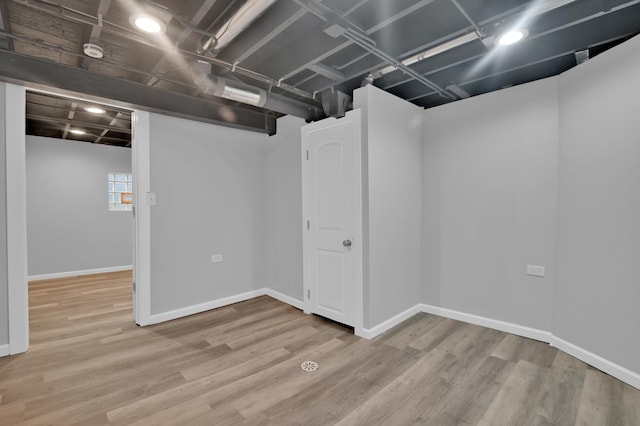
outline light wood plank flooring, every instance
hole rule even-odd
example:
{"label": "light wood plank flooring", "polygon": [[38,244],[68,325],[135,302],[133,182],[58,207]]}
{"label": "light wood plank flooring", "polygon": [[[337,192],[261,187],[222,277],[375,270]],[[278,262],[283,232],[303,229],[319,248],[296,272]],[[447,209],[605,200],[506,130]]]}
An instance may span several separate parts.
{"label": "light wood plank flooring", "polygon": [[[347,329],[318,317],[308,315],[266,296],[171,322],[143,328],[133,325],[131,309],[131,278],[129,272],[37,282],[30,284],[31,347],[28,353],[0,359],[0,424],[5,425],[305,425],[599,425],[640,425],[640,391],[633,388],[545,344],[501,332],[425,314],[419,314],[371,342],[356,337]],[[319,370],[310,373],[300,370],[300,364],[308,359],[319,363]]]}

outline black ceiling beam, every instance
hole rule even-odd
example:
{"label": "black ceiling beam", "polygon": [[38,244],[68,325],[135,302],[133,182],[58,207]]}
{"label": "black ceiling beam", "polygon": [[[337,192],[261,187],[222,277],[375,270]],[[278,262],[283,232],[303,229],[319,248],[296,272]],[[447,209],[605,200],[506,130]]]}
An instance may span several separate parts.
{"label": "black ceiling beam", "polygon": [[[45,93],[40,93],[32,92],[31,96],[27,97],[27,107],[31,106],[49,109],[58,110],[64,110],[66,113],[68,110],[68,105],[62,106],[53,105],[35,101],[36,96],[42,96],[46,97],[50,99],[59,100],[60,98],[56,96]],[[120,113],[124,112],[128,113],[129,111],[125,109],[116,108],[110,105],[100,104],[102,105],[98,105],[107,112],[113,112]],[[94,106],[95,102],[82,102],[79,100],[76,101],[83,106]],[[129,121],[131,120],[127,118]]]}
{"label": "black ceiling beam", "polygon": [[80,121],[73,118],[57,118],[27,113],[25,118],[40,121],[49,122],[63,124],[69,124],[72,126],[83,128],[90,128],[94,129],[115,131],[123,133],[131,133],[131,130],[129,128],[125,128],[115,127],[110,125],[106,125],[97,123],[92,123],[84,121]]}
{"label": "black ceiling beam", "polygon": [[[114,126],[125,114],[119,112],[109,121],[109,126]],[[105,128],[101,133],[100,136],[98,136],[94,142],[94,143],[98,143],[108,134],[109,130],[109,129]],[[130,123],[128,127],[132,127]],[[130,119],[130,115],[128,118]]]}
{"label": "black ceiling beam", "polygon": [[[238,76],[247,77],[268,87],[276,86],[280,89],[311,101],[311,103],[315,103],[315,96],[311,93],[294,87],[261,73],[223,61],[210,55],[200,55],[194,52],[183,50],[178,47],[174,50],[189,62],[197,60],[204,60],[231,72],[235,72]],[[57,17],[63,20],[80,24],[92,24],[99,22],[99,18],[63,5],[58,5],[42,0],[12,0],[13,2],[49,15]],[[106,33],[132,41],[138,44],[152,48],[162,53],[166,50],[164,46],[107,20],[104,20],[102,31]],[[12,36],[5,31],[1,36],[17,39],[38,46],[47,46],[48,44],[42,41],[23,36]],[[144,74],[150,74],[149,72],[138,70],[121,62],[114,66],[133,72]],[[154,75],[156,78],[184,86],[183,82],[173,81],[163,76]],[[54,47],[54,50],[62,49],[64,53],[79,55],[76,51],[70,52],[58,45]],[[233,0],[225,10],[232,6],[237,0]],[[199,32],[199,30],[192,28],[192,32]],[[196,96],[197,92],[190,96]],[[222,105],[229,105],[223,102]]]}
{"label": "black ceiling beam", "polygon": [[219,54],[220,57],[233,63],[240,63],[244,62],[268,43],[275,38],[300,19],[307,14],[306,10],[301,8],[293,2],[277,2],[270,6],[261,17],[246,29],[229,45],[222,50]]}
{"label": "black ceiling beam", "polygon": [[[200,6],[193,14],[189,22],[190,27],[185,27],[173,42],[178,48],[192,33],[194,28],[198,27],[207,14],[218,0],[203,0]],[[159,73],[163,67],[169,60],[169,54],[165,52],[157,62],[153,66],[150,73]],[[150,77],[144,81],[144,83],[151,86],[155,85],[160,80],[156,77]]]}
{"label": "black ceiling beam", "polygon": [[268,134],[275,134],[276,124],[274,116],[258,111],[237,108],[210,100],[177,93],[154,87],[105,75],[82,69],[31,57],[0,49],[0,80],[21,84],[34,88],[49,89],[54,88],[94,98],[98,101],[116,101],[126,108],[139,109],[194,120]]}
{"label": "black ceiling beam", "polygon": [[[8,8],[6,0],[0,0],[0,29],[7,33],[11,34],[11,25],[10,21]],[[14,50],[13,43],[13,39],[6,37],[0,36],[0,48],[8,50]]]}
{"label": "black ceiling beam", "polygon": [[[635,24],[638,12],[634,13],[622,10],[637,5],[637,1],[630,1],[619,6],[613,11],[594,13],[588,16],[583,16],[555,28],[548,28],[544,33],[531,36],[522,43],[523,47],[531,44],[537,39],[543,40],[532,47],[524,48],[518,51],[510,52],[508,57],[501,57],[495,62],[501,64],[502,69],[496,70],[492,68],[491,72],[472,78],[460,79],[447,74],[446,78],[455,81],[459,85],[463,85],[509,72],[566,55],[570,55],[576,50],[575,46],[590,47],[601,44],[604,35],[606,42],[622,38],[637,33]],[[486,55],[479,55],[469,56],[463,60],[426,71],[420,68],[420,64],[415,66],[416,71],[428,77],[433,77],[439,74],[443,75],[455,67],[459,68],[458,74],[465,74],[467,69],[461,66],[465,63],[471,64],[475,61],[479,61]],[[563,37],[559,37],[557,42],[545,42],[544,38],[557,32],[566,31],[577,25],[582,25],[585,29],[577,32],[572,37],[568,34]],[[385,91],[401,85],[412,84],[412,78],[402,78],[380,86]],[[617,25],[602,25],[605,19],[615,19]],[[412,99],[421,98],[432,94],[432,92],[423,92]],[[612,14],[620,12],[619,18],[612,18]],[[432,58],[423,62],[424,66],[428,66]]]}
{"label": "black ceiling beam", "polygon": [[[303,55],[299,58],[305,58],[305,60],[298,62],[292,67],[284,71],[280,71],[280,77],[285,80],[292,78],[299,73],[308,69],[310,65],[317,63],[353,45],[352,41],[343,39],[341,44],[328,45],[324,49],[319,51],[315,57],[309,58]],[[435,0],[421,0],[416,3],[408,7],[401,10],[370,28],[363,31],[367,36],[371,36],[377,32],[386,28],[395,22],[432,3]],[[306,0],[292,0],[302,7],[310,7],[316,3]],[[353,11],[353,8],[343,13],[338,13],[343,19],[347,19],[349,14]],[[309,41],[300,41],[299,44],[309,43]],[[332,82],[328,87],[334,86],[336,82]],[[362,5],[359,2],[358,7]],[[332,10],[333,14],[337,12]]]}

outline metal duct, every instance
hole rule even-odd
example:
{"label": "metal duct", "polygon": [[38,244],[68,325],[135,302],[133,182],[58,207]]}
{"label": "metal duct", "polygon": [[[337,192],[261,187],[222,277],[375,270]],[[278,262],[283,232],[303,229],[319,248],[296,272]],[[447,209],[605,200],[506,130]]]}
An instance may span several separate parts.
{"label": "metal duct", "polygon": [[322,104],[323,109],[326,116],[338,118],[344,117],[347,110],[352,108],[352,97],[342,91],[331,88],[332,89],[326,91],[321,94]]}
{"label": "metal duct", "polygon": [[201,54],[214,50],[220,50],[230,43],[234,39],[273,4],[276,0],[248,0],[217,32],[215,37],[209,38],[201,42],[198,51]]}
{"label": "metal duct", "polygon": [[322,110],[319,106],[309,104],[285,97],[245,83],[217,76],[211,75],[211,64],[204,61],[197,61],[192,64],[191,69],[193,77],[195,83],[204,93],[278,112],[302,118],[309,121],[317,120],[324,117]]}

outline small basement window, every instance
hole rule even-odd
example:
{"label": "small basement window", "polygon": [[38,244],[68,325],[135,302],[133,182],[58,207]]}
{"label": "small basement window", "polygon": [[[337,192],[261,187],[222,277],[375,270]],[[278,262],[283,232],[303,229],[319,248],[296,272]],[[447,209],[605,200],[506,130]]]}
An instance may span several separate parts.
{"label": "small basement window", "polygon": [[109,211],[132,211],[133,197],[132,195],[133,189],[132,175],[128,173],[117,173],[108,173],[108,195]]}

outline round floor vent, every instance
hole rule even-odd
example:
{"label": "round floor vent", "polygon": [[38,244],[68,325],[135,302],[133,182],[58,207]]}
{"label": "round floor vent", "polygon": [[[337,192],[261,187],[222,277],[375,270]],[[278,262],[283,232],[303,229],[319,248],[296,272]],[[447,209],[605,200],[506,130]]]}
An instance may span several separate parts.
{"label": "round floor vent", "polygon": [[312,372],[318,370],[319,366],[318,363],[317,363],[313,361],[306,361],[301,364],[302,371],[303,370],[307,372]]}

